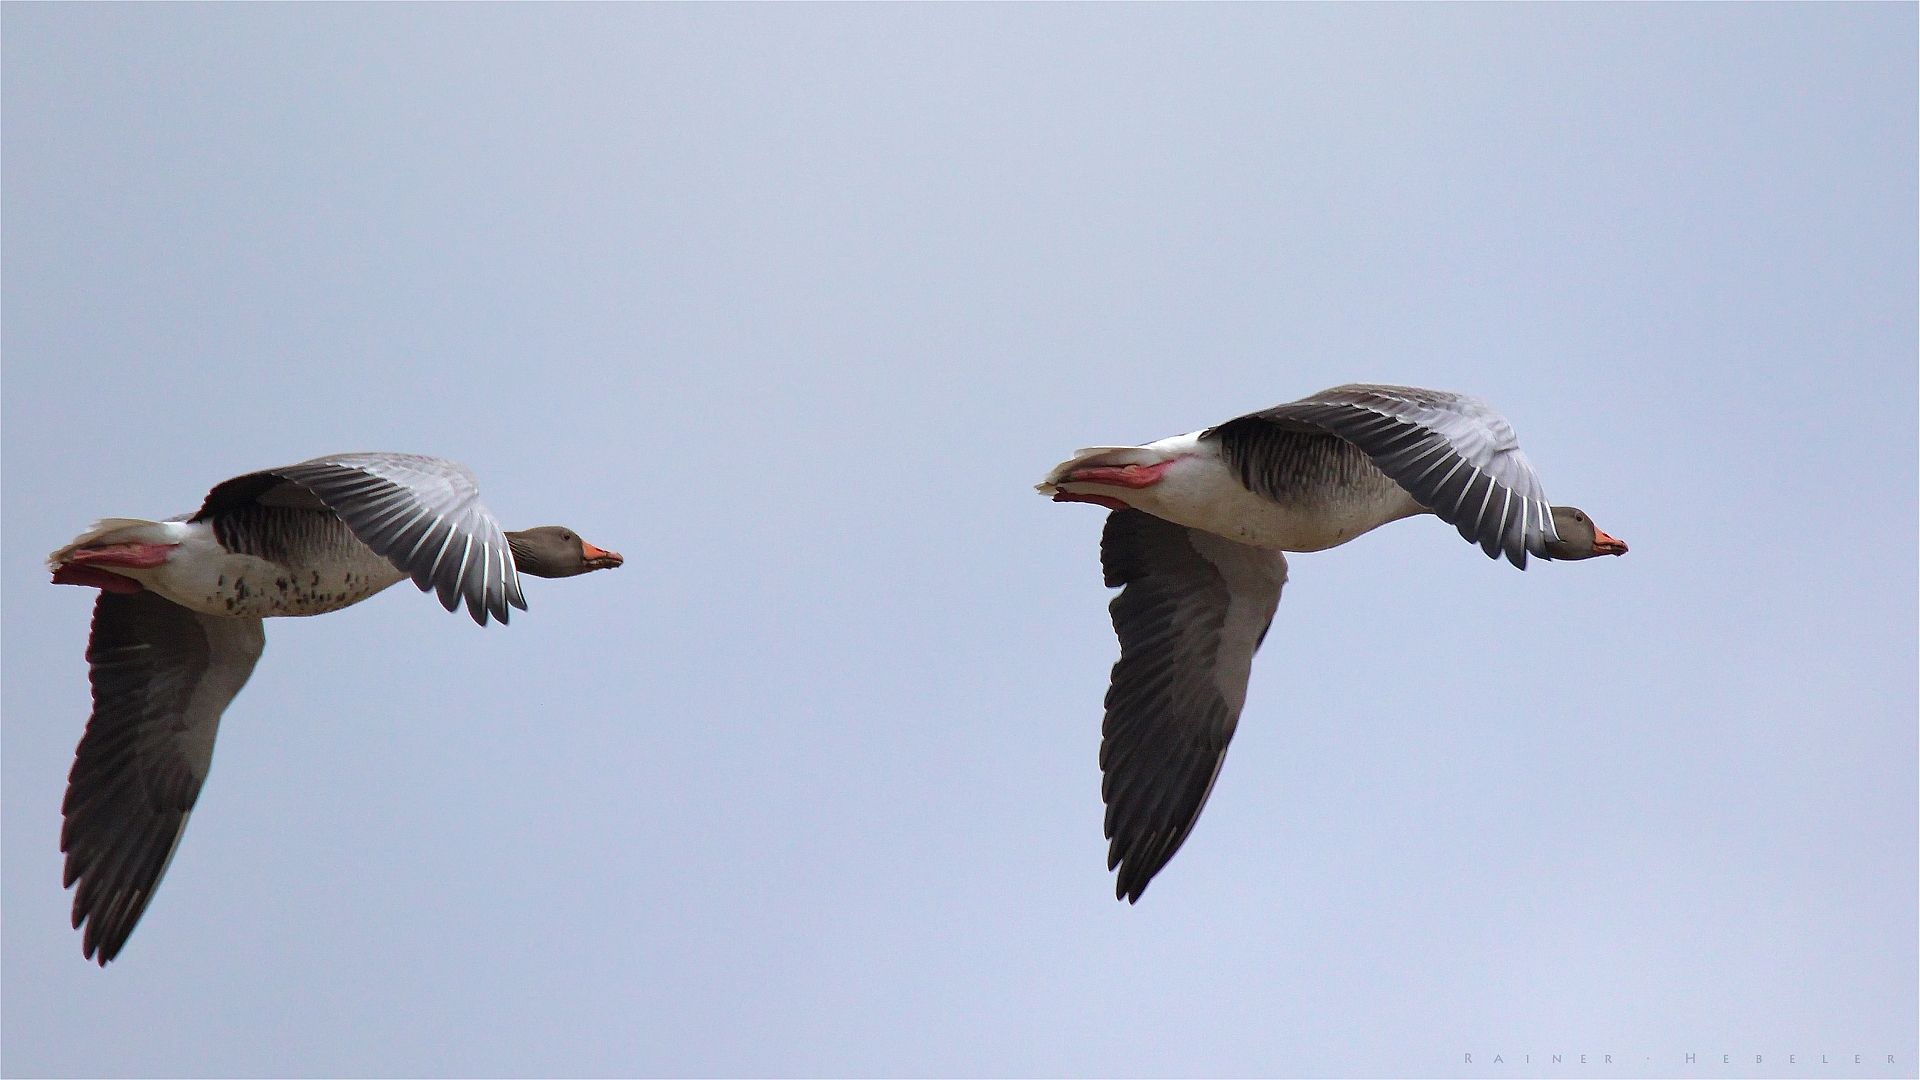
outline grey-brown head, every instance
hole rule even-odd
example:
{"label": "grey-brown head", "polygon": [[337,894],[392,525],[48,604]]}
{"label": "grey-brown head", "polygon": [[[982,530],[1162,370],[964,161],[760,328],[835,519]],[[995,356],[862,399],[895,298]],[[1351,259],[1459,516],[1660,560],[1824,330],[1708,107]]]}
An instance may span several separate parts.
{"label": "grey-brown head", "polygon": [[584,541],[570,530],[558,525],[505,533],[518,573],[547,578],[561,578],[622,566],[623,558],[617,553],[604,550]]}
{"label": "grey-brown head", "polygon": [[1552,517],[1559,540],[1546,542],[1545,549],[1548,557],[1555,560],[1579,560],[1604,555],[1622,555],[1628,551],[1627,545],[1600,530],[1585,513],[1577,508],[1566,506],[1553,506]]}

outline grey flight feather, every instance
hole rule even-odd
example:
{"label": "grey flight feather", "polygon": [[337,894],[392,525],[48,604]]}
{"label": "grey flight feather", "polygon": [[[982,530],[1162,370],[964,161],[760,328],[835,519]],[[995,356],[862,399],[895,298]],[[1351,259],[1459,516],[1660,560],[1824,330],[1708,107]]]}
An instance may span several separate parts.
{"label": "grey flight feather", "polygon": [[213,517],[244,501],[294,506],[284,483],[297,484],[348,525],[357,539],[410,577],[422,591],[434,590],[445,609],[455,611],[463,598],[473,619],[484,626],[489,615],[506,624],[510,606],[527,609],[509,546],[500,526],[480,501],[477,480],[465,466],[441,458],[397,453],[355,453],[326,456],[294,465],[238,477],[215,487],[194,520]]}
{"label": "grey flight feather", "polygon": [[265,645],[262,619],[214,617],[193,613],[148,590],[130,594],[102,593],[96,602],[88,651],[94,708],[76,753],[63,806],[62,850],[66,853],[64,885],[78,884],[71,913],[75,929],[85,924],[82,953],[104,965],[115,957],[142,915],[171,860],[208,771],[221,714],[248,679]]}
{"label": "grey flight feather", "polygon": [[1373,465],[1494,559],[1502,555],[1524,570],[1527,553],[1546,558],[1545,543],[1558,538],[1543,488],[1508,422],[1478,398],[1412,387],[1349,384],[1233,420],[1208,430],[1203,437],[1219,439],[1224,459],[1256,493],[1278,497],[1263,478],[1283,473],[1285,463],[1275,458],[1291,451],[1283,434],[1312,428],[1338,436],[1367,454]]}
{"label": "grey flight feather", "polygon": [[1102,565],[1107,586],[1125,586],[1109,606],[1122,654],[1112,670],[1100,755],[1109,869],[1118,868],[1116,895],[1133,902],[1180,847],[1198,818],[1217,777],[1245,699],[1251,660],[1272,620],[1287,575],[1282,553],[1253,548],[1128,508],[1110,514],[1102,538]]}

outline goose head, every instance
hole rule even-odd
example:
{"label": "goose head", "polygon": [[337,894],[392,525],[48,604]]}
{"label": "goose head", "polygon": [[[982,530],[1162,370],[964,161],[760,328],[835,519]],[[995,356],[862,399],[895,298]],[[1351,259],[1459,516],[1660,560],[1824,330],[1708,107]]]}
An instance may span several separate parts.
{"label": "goose head", "polygon": [[547,526],[505,534],[518,572],[544,578],[559,578],[575,576],[596,570],[619,567],[624,561],[620,554],[595,547],[564,527]]}
{"label": "goose head", "polygon": [[1579,560],[1604,555],[1622,555],[1628,551],[1628,545],[1599,529],[1583,511],[1570,506],[1555,506],[1551,508],[1553,523],[1559,538],[1547,542],[1545,546],[1547,557],[1556,560]]}

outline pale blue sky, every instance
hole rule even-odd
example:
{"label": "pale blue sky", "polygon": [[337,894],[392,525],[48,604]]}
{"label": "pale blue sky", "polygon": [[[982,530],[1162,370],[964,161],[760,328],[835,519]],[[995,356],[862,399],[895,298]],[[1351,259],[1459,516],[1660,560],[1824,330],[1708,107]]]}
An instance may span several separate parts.
{"label": "pale blue sky", "polygon": [[[1793,1075],[1824,1053],[1832,1076],[1914,1075],[1916,1052],[1916,19],[1914,6],[45,6],[0,10],[4,242],[4,1072],[26,1074],[1449,1074],[1502,1054],[1510,1074],[1638,1074]],[[1095,763],[1111,637],[1093,507],[1048,505],[1029,486],[1076,446],[1152,440],[1357,379],[1478,393],[1510,417],[1554,500],[1584,507],[1631,555],[1515,572],[1429,518],[1398,523],[1332,552],[1298,556],[1219,786],[1191,840],[1135,908],[1113,901]],[[529,586],[530,612],[484,631],[405,586],[325,619],[272,621],[257,674],[226,715],[211,777],[167,881],[117,963],[84,963],[59,882],[59,798],[86,715],[87,590],[49,586],[39,560],[98,516],[182,513],[222,478],[338,450],[439,453],[469,463],[508,528],[559,522],[628,557],[621,571]]]}

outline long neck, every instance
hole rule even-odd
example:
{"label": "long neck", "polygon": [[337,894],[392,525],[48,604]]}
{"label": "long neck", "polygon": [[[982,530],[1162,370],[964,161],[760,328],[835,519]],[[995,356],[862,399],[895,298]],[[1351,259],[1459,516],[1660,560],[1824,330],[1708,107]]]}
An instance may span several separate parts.
{"label": "long neck", "polygon": [[544,576],[540,571],[540,561],[534,552],[533,547],[524,533],[508,531],[504,533],[517,572],[534,576]]}
{"label": "long neck", "polygon": [[582,564],[580,543],[577,539],[563,540],[544,530],[530,530],[521,532],[505,532],[505,536],[517,571],[522,574],[545,578],[569,577],[585,572],[588,568]]}

